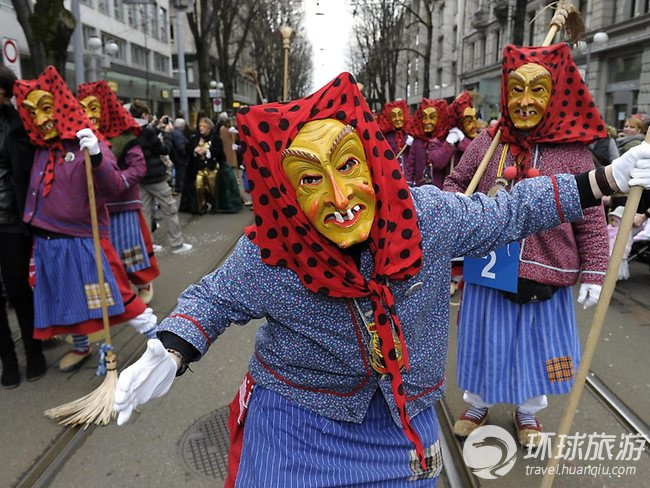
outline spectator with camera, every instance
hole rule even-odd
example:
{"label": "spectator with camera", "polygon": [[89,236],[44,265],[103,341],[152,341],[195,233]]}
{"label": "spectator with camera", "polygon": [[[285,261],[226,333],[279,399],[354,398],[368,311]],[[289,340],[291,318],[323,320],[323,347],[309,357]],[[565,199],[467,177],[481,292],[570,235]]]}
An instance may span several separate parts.
{"label": "spectator with camera", "polygon": [[131,104],[130,112],[142,128],[139,139],[147,164],[147,172],[140,185],[142,197],[143,211],[147,222],[151,222],[154,204],[158,204],[162,218],[161,225],[166,231],[166,244],[170,246],[173,253],[183,253],[192,249],[191,245],[184,242],[177,210],[176,202],[172,194],[172,190],[167,181],[167,169],[161,157],[169,155],[173,145],[171,133],[173,128],[168,118],[162,118],[157,131],[150,124],[152,117],[148,106],[143,102],[137,100]]}

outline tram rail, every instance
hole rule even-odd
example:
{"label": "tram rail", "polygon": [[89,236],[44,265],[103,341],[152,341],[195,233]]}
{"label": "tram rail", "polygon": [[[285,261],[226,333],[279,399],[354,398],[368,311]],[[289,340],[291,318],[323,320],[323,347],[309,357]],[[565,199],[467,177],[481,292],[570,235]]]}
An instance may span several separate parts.
{"label": "tram rail", "polygon": [[[17,488],[43,488],[48,486],[67,461],[72,458],[79,447],[93,434],[97,427],[93,424],[86,427],[74,426],[63,427],[57,436],[34,463],[17,481],[13,486]],[[444,398],[435,404],[440,426],[440,438],[444,465],[441,477],[441,484],[446,488],[477,488],[481,486],[480,481],[464,463],[462,454],[463,442],[452,433],[454,418]],[[600,379],[596,373],[591,370],[587,376],[587,391],[601,402],[610,414],[620,422],[631,433],[644,436],[646,440],[646,449],[650,450],[650,429],[641,418]],[[125,367],[133,363],[145,350],[147,344],[141,344],[123,363]],[[211,272],[220,265],[231,252],[237,241],[235,241],[214,264],[209,267],[207,272]],[[164,310],[164,317],[170,314],[173,310],[173,306]],[[198,278],[194,283],[198,282],[203,275]]]}

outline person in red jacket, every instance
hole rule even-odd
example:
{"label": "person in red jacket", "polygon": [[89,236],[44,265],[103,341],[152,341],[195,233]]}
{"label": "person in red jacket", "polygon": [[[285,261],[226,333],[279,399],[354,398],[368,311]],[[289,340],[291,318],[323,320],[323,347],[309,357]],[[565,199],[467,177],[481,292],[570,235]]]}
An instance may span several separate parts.
{"label": "person in red jacket", "polygon": [[[458,359],[458,385],[465,390],[464,399],[470,406],[454,424],[454,433],[464,437],[486,422],[489,408],[496,403],[512,403],[518,406],[512,416],[522,445],[540,445],[542,426],[536,414],[547,405],[547,394],[561,394],[570,392],[581,354],[571,287],[580,280],[579,302],[586,308],[597,303],[608,262],[608,244],[603,209],[601,205],[584,210],[584,219],[533,235],[521,241],[521,251],[514,253],[513,281],[517,282],[517,293],[506,292],[485,284],[466,283],[459,316]],[[518,181],[535,176],[585,172],[595,168],[586,144],[605,135],[605,125],[573,60],[567,43],[546,47],[505,47],[503,57],[503,76],[501,94],[501,118],[495,126],[482,133],[469,145],[454,172],[445,181],[444,190],[462,193],[467,187],[497,130],[501,130],[501,138],[476,191],[496,195],[510,189]],[[469,279],[465,262],[465,280]]]}

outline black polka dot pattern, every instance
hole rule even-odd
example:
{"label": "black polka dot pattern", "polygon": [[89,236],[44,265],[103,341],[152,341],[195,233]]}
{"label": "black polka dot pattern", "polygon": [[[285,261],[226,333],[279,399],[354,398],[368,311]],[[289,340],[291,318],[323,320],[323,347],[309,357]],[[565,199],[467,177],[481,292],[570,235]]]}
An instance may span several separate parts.
{"label": "black polka dot pattern", "polygon": [[[553,85],[553,95],[541,122],[524,136],[516,129],[507,115],[503,115],[498,125],[490,131],[493,136],[497,129],[501,130],[501,141],[510,144],[511,151],[515,157],[523,155],[522,163],[518,168],[518,178],[522,179],[531,165],[531,148],[538,143],[559,143],[580,142],[586,144],[590,143],[596,138],[605,138],[605,124],[572,58],[568,44],[560,43],[548,47],[541,51],[537,48],[508,45],[503,50],[503,72],[501,91],[501,113],[507,114],[507,74],[526,63],[536,63],[545,67],[551,74]],[[568,118],[566,114],[573,114]]]}

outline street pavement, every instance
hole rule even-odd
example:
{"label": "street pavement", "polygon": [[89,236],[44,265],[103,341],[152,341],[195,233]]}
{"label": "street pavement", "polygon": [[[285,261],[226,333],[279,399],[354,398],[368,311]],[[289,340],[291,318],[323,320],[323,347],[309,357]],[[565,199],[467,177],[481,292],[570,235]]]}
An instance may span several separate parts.
{"label": "street pavement", "polygon": [[[225,407],[232,399],[245,373],[259,322],[242,327],[233,326],[221,337],[201,361],[192,365],[194,371],[176,379],[169,394],[142,406],[126,426],[111,425],[94,429],[81,445],[51,479],[49,486],[56,488],[180,486],[193,487],[220,486],[220,482],[198,475],[183,459],[183,443],[190,428],[206,416]],[[78,372],[67,374],[59,372],[56,365],[69,346],[62,341],[48,346],[45,351],[50,366],[46,376],[35,383],[24,382],[16,390],[0,390],[0,422],[3,440],[0,444],[0,486],[13,486],[62,432],[62,428],[42,414],[43,410],[77,398],[91,391],[102,382],[94,376],[97,354]],[[646,350],[650,340],[650,283],[647,264],[632,263],[632,279],[618,284],[592,369],[619,397],[647,423],[650,419],[650,360]],[[195,248],[186,255],[160,254],[159,259],[162,274],[155,283],[155,297],[152,305],[160,319],[172,311],[178,296],[187,286],[209,272],[225,257],[242,233],[243,227],[251,221],[252,213],[246,210],[237,215],[208,215],[190,218],[182,214],[185,237]],[[602,432],[617,435],[627,431],[592,394],[584,392],[572,429],[581,433]],[[569,476],[556,478],[555,486],[634,487],[650,486],[650,466],[647,450],[640,461],[617,463],[636,467],[636,474],[624,477],[592,476]],[[524,458],[526,452],[520,448],[515,468],[504,477],[494,481],[481,480],[481,485],[506,487],[537,486],[541,477],[525,474],[526,466],[544,467],[546,462]],[[452,413],[457,416],[464,407],[455,379],[456,308],[452,307],[450,322],[450,341],[446,399]],[[145,340],[128,327],[113,328],[120,368],[140,356]],[[568,396],[549,398],[549,406],[541,415],[546,431],[557,430]],[[490,422],[514,433],[510,416],[512,405],[500,405],[490,411]],[[593,312],[579,309],[578,318],[582,342],[586,339]],[[589,464],[574,460],[572,466]]]}
{"label": "street pavement", "polygon": [[[253,346],[256,324],[250,324],[246,327],[232,327],[212,348],[209,354],[182,377],[177,378],[169,394],[144,406],[127,425],[119,427],[115,424],[95,429],[57,474],[50,486],[71,488],[94,487],[205,486],[205,480],[191,480],[179,456],[177,444],[184,431],[199,418],[230,402],[243,377]],[[2,434],[0,445],[0,486],[12,486],[34,463],[51,443],[61,435],[62,427],[43,415],[44,410],[81,397],[96,388],[103,381],[93,375],[97,365],[97,353],[76,373],[61,373],[56,366],[69,345],[61,341],[45,347],[45,353],[49,367],[46,376],[35,382],[23,382],[16,390],[0,390],[0,423]],[[227,255],[252,219],[252,213],[247,208],[239,214],[206,215],[196,218],[180,213],[185,240],[195,247],[187,254],[173,254],[166,251],[157,256],[162,275],[154,282],[155,295],[151,305],[160,320],[172,311],[181,292],[190,284],[199,280]],[[118,357],[118,368],[122,369],[129,358],[138,359],[146,340],[127,326],[112,327],[112,335]],[[18,343],[19,358],[22,362],[24,356]]]}

